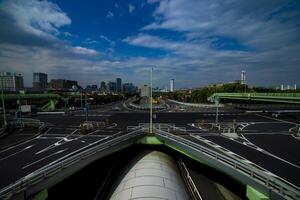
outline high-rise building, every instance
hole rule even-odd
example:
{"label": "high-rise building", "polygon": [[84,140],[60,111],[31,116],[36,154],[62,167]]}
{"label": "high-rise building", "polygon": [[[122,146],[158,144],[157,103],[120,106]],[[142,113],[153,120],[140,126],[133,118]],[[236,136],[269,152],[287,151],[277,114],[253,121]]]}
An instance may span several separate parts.
{"label": "high-rise building", "polygon": [[106,84],[103,80],[100,84],[100,90],[102,91],[106,91],[107,89]]}
{"label": "high-rise building", "polygon": [[97,85],[87,85],[86,88],[86,90],[92,91],[96,91],[97,89]]}
{"label": "high-rise building", "polygon": [[122,79],[121,78],[117,78],[116,81],[116,92],[121,93],[122,91]]}
{"label": "high-rise building", "polygon": [[246,71],[242,70],[241,75],[241,84],[246,84]]}
{"label": "high-rise building", "polygon": [[144,97],[149,97],[150,95],[150,87],[147,85],[143,85],[141,88],[141,95],[139,96]]}
{"label": "high-rise building", "polygon": [[55,89],[61,90],[68,89],[72,89],[73,86],[77,86],[78,85],[77,81],[68,80],[60,79],[52,79],[50,83],[49,84],[50,88]]}
{"label": "high-rise building", "polygon": [[108,88],[110,92],[116,92],[116,82],[110,81],[109,81],[107,85],[108,85]]}
{"label": "high-rise building", "polygon": [[123,86],[123,92],[126,93],[135,93],[136,91],[136,87],[132,84],[134,83],[124,83]]}
{"label": "high-rise building", "polygon": [[173,92],[174,90],[174,79],[171,79],[170,82],[170,92]]}
{"label": "high-rise building", "polygon": [[0,87],[2,87],[4,91],[11,91],[15,92],[23,89],[24,88],[23,77],[21,74],[17,74],[8,72],[0,72]]}
{"label": "high-rise building", "polygon": [[33,88],[40,89],[44,89],[46,88],[48,83],[47,74],[45,73],[33,73]]}

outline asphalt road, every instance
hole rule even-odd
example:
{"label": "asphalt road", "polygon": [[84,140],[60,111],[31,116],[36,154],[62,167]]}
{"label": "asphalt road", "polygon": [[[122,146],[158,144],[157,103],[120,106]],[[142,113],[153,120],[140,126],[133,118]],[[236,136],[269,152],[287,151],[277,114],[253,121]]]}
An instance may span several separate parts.
{"label": "asphalt road", "polygon": [[[294,126],[295,119],[291,116],[283,120],[279,119],[275,119],[268,115],[258,115],[254,113],[228,112],[219,113],[219,122],[230,122],[235,121],[243,125],[240,131],[246,138],[235,141],[227,139],[215,133],[210,133],[203,129],[194,127],[189,125],[203,120],[208,123],[213,123],[215,119],[215,113],[186,113],[163,112],[161,113],[155,113],[154,123],[170,123],[176,126],[184,127],[188,130],[182,136],[195,142],[197,142],[194,137],[190,137],[190,134],[203,137],[218,144],[235,153],[294,184],[300,186],[300,182],[299,157],[297,153],[299,150],[299,140],[289,138],[291,137],[288,132],[290,127]],[[99,121],[109,119],[110,123],[114,124],[112,127],[90,132],[84,135],[78,130],[79,124],[85,121],[85,116],[78,114],[72,116],[62,115],[42,115],[33,117],[49,124],[50,129],[38,137],[21,144],[0,152],[0,171],[1,175],[0,184],[0,188],[4,187],[42,167],[75,151],[93,144],[102,140],[114,134],[126,133],[127,126],[136,126],[140,123],[149,123],[149,114],[145,112],[141,113],[104,111],[91,113],[88,119],[92,121]],[[210,146],[198,141],[199,145]],[[244,141],[247,145],[239,143]]]}
{"label": "asphalt road", "polygon": [[[92,131],[84,134],[78,129],[81,122],[85,121],[84,117],[56,115],[45,115],[36,117],[42,121],[47,122],[50,126],[48,130],[42,134],[32,139],[4,150],[0,152],[0,170],[1,174],[0,183],[0,188],[2,188],[33,172],[38,169],[54,161],[61,159],[71,154],[75,151],[88,147],[106,140],[114,134],[120,134],[121,129],[113,125],[110,127],[104,128],[100,130]],[[102,120],[107,117],[98,116],[90,118],[94,120]]]}
{"label": "asphalt road", "polygon": [[[297,186],[300,186],[300,168],[292,165],[288,163],[274,157],[261,152],[248,146],[232,140],[228,139],[224,137],[216,136],[205,136],[206,139],[211,141],[237,154],[250,161],[263,168],[284,179]],[[300,146],[300,143],[297,145]]]}

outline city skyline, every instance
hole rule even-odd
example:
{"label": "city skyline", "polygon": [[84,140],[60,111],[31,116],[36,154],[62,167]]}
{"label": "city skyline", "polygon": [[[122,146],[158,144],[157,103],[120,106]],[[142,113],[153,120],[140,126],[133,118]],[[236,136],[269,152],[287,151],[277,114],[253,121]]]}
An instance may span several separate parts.
{"label": "city skyline", "polygon": [[0,30],[0,71],[15,72],[24,76],[24,86],[32,86],[32,72],[39,72],[48,73],[48,79],[64,79],[77,80],[82,85],[100,84],[102,80],[108,81],[120,77],[139,86],[148,84],[150,67],[154,66],[154,86],[163,87],[169,86],[169,79],[176,79],[176,87],[181,88],[197,87],[213,83],[226,82],[239,79],[242,70],[247,71],[247,83],[254,85],[271,86],[278,86],[282,84],[299,85],[300,59],[297,52],[300,52],[300,4],[296,1],[263,1],[259,3],[255,2],[225,1],[185,1],[181,0],[161,1],[153,0],[143,1],[91,1],[87,4],[81,1],[71,3],[54,0],[48,1],[31,0],[27,1],[11,0],[5,0],[0,3],[1,27],[7,27]]}

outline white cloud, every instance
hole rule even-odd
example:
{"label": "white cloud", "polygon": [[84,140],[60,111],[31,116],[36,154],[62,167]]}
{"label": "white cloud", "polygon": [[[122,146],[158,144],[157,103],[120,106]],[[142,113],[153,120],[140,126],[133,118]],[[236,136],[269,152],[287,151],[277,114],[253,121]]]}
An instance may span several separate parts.
{"label": "white cloud", "polygon": [[97,41],[89,37],[87,38],[83,41],[84,44],[88,44],[89,45],[99,43]]}
{"label": "white cloud", "polygon": [[128,5],[129,11],[129,13],[131,13],[135,10],[135,6],[131,4]]}
{"label": "white cloud", "polygon": [[84,48],[85,47],[75,46],[77,47],[73,47],[71,48],[74,53],[86,55],[96,55],[98,52],[96,50],[92,49]]}
{"label": "white cloud", "polygon": [[111,45],[109,46],[113,46],[111,47],[115,46],[115,42],[111,40],[106,36],[102,35],[100,35],[99,38],[105,41]]}
{"label": "white cloud", "polygon": [[[169,1],[160,1],[154,13],[155,21],[143,28],[144,30],[159,29],[164,29],[182,32],[190,39],[205,38],[214,36],[231,37],[246,45],[262,48],[280,48],[283,44],[292,43],[299,39],[299,18],[287,16],[282,8],[290,1],[284,0],[275,0],[273,1],[263,0],[258,3],[254,1],[244,1],[234,0],[221,2],[217,0],[206,1],[184,0],[171,0]],[[295,15],[300,15],[300,11],[295,9]],[[283,16],[285,20],[282,22]]]}
{"label": "white cloud", "polygon": [[106,15],[106,18],[113,18],[114,16],[114,14],[110,11],[108,11]]}
{"label": "white cloud", "polygon": [[[0,20],[1,25],[6,29],[0,28],[0,70],[22,73],[25,77],[26,85],[32,85],[32,71],[41,71],[49,74],[49,78],[65,78],[77,80],[82,84],[95,84],[102,80],[113,79],[118,76],[141,85],[149,82],[144,78],[149,76],[149,66],[155,66],[154,75],[155,83],[161,86],[168,85],[169,78],[175,78],[176,84],[184,87],[204,85],[208,83],[228,81],[239,78],[240,71],[245,69],[250,83],[269,85],[274,85],[282,82],[289,84],[299,83],[300,68],[299,67],[300,59],[298,55],[300,51],[299,38],[299,26],[296,26],[295,17],[299,11],[292,15],[282,14],[281,1],[277,0],[269,1],[262,0],[258,3],[253,1],[222,1],[170,0],[166,1],[148,0],[148,3],[156,3],[157,8],[153,14],[154,22],[145,27],[142,33],[127,37],[123,41],[131,45],[142,47],[147,47],[141,53],[150,54],[157,49],[161,49],[165,51],[164,55],[151,57],[128,57],[118,58],[113,56],[115,42],[103,34],[96,38],[86,38],[86,44],[93,44],[102,40],[110,44],[110,48],[102,52],[86,47],[78,46],[74,47],[58,38],[58,34],[66,34],[59,29],[71,24],[71,19],[55,4],[45,1],[34,1],[8,0],[0,4],[0,14],[6,18]],[[215,37],[233,38],[238,42],[246,46],[253,47],[253,50],[248,51],[216,49],[213,45],[217,40]],[[154,36],[156,29],[164,29],[177,32],[185,37],[179,39],[175,37]],[[115,14],[110,11],[106,14],[112,18]],[[18,10],[18,14],[14,9],[14,5]],[[147,31],[151,28],[151,34]]]}
{"label": "white cloud", "polygon": [[71,24],[71,19],[55,4],[47,1],[27,0],[26,1],[20,0],[7,0],[2,3],[0,7],[3,11],[11,15],[14,19],[17,25],[21,28],[32,33],[37,34],[59,34],[58,28],[67,25]]}

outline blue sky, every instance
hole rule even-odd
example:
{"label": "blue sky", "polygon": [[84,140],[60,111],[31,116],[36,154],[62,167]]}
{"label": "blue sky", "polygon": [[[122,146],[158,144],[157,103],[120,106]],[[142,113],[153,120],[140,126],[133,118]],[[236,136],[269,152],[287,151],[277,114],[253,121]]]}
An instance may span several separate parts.
{"label": "blue sky", "polygon": [[34,0],[1,0],[0,6],[0,70],[23,73],[26,86],[31,86],[33,72],[45,72],[49,74],[49,79],[62,78],[78,80],[81,85],[92,84],[99,84],[101,80],[108,81],[120,76],[126,82],[133,82],[138,85],[149,83],[149,70],[151,66],[155,66],[154,75],[155,85],[161,87],[167,87],[170,79],[175,79],[175,87],[197,87],[214,83],[224,82],[239,79],[241,70],[246,70],[248,83],[266,86],[280,86],[280,84],[300,84],[300,1],[276,0],[247,1],[233,0],[116,0],[89,1],[77,0],[46,0],[42,1]]}

